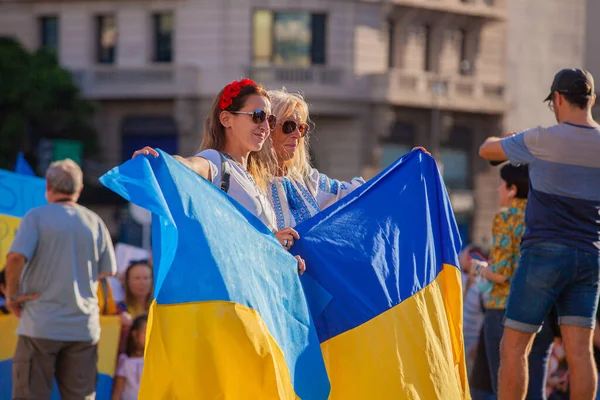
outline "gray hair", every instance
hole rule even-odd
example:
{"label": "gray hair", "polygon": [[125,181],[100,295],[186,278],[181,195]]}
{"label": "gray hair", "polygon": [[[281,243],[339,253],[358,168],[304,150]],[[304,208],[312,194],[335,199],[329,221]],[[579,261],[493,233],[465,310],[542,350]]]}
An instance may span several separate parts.
{"label": "gray hair", "polygon": [[64,194],[72,195],[78,193],[81,189],[83,185],[83,173],[79,165],[69,158],[62,160],[53,162],[49,167],[46,173],[46,179],[48,187],[54,192]]}

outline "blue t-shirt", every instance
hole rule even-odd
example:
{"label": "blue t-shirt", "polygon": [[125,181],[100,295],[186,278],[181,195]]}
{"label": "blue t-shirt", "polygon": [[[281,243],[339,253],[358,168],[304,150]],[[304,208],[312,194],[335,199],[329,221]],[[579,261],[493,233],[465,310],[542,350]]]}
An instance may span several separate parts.
{"label": "blue t-shirt", "polygon": [[529,164],[530,190],[525,216],[526,229],[522,241],[522,249],[545,240],[564,244],[588,251],[600,251],[600,129],[593,127],[576,125],[568,123],[561,123],[548,128],[540,127],[534,128],[502,140],[501,145],[512,164]]}

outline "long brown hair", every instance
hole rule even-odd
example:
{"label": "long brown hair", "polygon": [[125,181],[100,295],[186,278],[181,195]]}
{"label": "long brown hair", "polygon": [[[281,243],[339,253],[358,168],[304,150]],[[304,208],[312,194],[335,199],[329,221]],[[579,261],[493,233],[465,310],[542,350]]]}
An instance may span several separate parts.
{"label": "long brown hair", "polygon": [[[219,151],[224,151],[226,144],[225,128],[220,121],[220,115],[222,111],[240,111],[244,106],[248,97],[252,95],[259,95],[264,97],[270,101],[269,96],[263,87],[255,84],[242,87],[239,94],[233,98],[232,104],[228,106],[225,110],[222,110],[219,103],[225,87],[219,92],[212,106],[210,114],[205,120],[203,136],[200,151],[208,149],[213,149]],[[276,165],[276,158],[270,146],[268,151],[251,152],[248,157],[247,164],[247,170],[253,177],[260,188],[265,192],[269,181],[273,173],[273,166]],[[265,140],[265,145],[270,141]]]}
{"label": "long brown hair", "polygon": [[127,268],[125,274],[124,284],[125,288],[125,304],[128,308],[133,305],[133,295],[131,292],[129,285],[129,279],[130,273],[133,268],[137,266],[145,266],[149,269],[150,273],[150,290],[145,300],[144,304],[144,308],[146,312],[149,310],[153,297],[153,277],[152,268],[147,261],[133,261]]}

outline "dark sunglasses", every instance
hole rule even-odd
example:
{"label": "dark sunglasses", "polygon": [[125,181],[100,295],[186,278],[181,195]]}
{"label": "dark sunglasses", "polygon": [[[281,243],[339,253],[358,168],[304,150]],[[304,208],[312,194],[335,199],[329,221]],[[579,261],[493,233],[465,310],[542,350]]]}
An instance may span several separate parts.
{"label": "dark sunglasses", "polygon": [[293,120],[287,120],[279,124],[283,125],[282,126],[282,132],[285,134],[292,134],[297,128],[299,132],[301,137],[304,137],[308,132],[308,128],[309,130],[308,124],[304,123],[299,124]]}
{"label": "dark sunglasses", "polygon": [[267,120],[270,130],[275,130],[277,123],[277,119],[273,114],[267,115],[266,112],[263,110],[258,109],[251,112],[235,111],[229,111],[233,114],[238,114],[251,115],[252,119],[255,124],[260,124]]}

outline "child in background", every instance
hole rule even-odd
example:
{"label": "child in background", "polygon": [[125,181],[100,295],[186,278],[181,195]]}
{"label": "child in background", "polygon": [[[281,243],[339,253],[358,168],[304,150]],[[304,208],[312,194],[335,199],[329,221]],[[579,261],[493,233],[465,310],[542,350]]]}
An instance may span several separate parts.
{"label": "child in background", "polygon": [[142,373],[147,321],[147,315],[143,314],[135,319],[127,337],[126,350],[125,354],[121,354],[118,361],[113,390],[112,400],[137,400]]}

